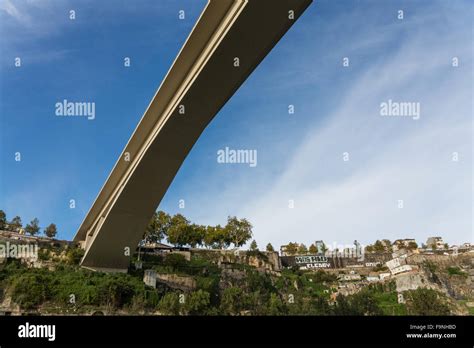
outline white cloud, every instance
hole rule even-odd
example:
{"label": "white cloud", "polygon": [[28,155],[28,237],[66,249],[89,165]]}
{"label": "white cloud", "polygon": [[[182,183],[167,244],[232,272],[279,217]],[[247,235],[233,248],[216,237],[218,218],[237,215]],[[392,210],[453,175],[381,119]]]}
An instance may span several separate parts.
{"label": "white cloud", "polygon": [[0,3],[0,10],[4,11],[5,12],[19,22],[26,25],[29,25],[31,21],[31,17],[27,13],[19,11],[17,7],[9,0],[2,0]]}
{"label": "white cloud", "polygon": [[[432,38],[425,36],[419,36],[404,45],[392,59],[370,69],[352,85],[348,94],[342,99],[338,110],[331,114],[327,123],[322,129],[316,128],[311,130],[308,137],[296,151],[297,155],[268,192],[241,210],[239,215],[248,217],[254,224],[257,238],[263,243],[268,240],[281,244],[291,240],[309,243],[317,239],[324,239],[328,242],[348,243],[355,239],[370,242],[379,238],[415,237],[423,243],[429,235],[442,235],[451,243],[472,240],[471,117],[471,103],[472,85],[469,78],[450,66],[451,61],[436,47],[425,45]],[[423,114],[418,122],[407,118],[384,119],[377,114],[379,104],[389,98],[407,101],[420,101]],[[438,44],[448,52],[455,47],[450,41],[452,37],[444,36]],[[452,152],[460,152],[461,162],[451,162]],[[350,152],[350,162],[342,162],[343,151]],[[287,203],[289,199],[295,199],[295,209],[288,209]],[[399,199],[405,201],[403,210],[396,207]],[[471,57],[466,48],[463,57]]]}
{"label": "white cloud", "polygon": [[[277,245],[293,241],[310,243],[318,239],[346,244],[356,239],[365,243],[384,238],[415,237],[421,244],[430,235],[442,235],[450,244],[473,240],[472,222],[472,82],[470,77],[472,60],[468,35],[453,29],[449,20],[441,28],[432,26],[439,22],[439,13],[426,11],[426,18],[418,17],[406,40],[383,59],[379,59],[366,67],[341,96],[338,108],[325,117],[325,122],[307,126],[308,135],[298,146],[293,157],[283,172],[273,178],[265,191],[248,176],[234,178],[233,185],[202,198],[201,202],[218,202],[211,211],[203,213],[201,208],[212,204],[200,204],[200,216],[205,223],[219,221],[229,213],[248,218],[254,225],[255,236],[261,247],[269,241]],[[387,99],[421,102],[421,119],[417,121],[407,118],[384,118],[379,115],[379,104]],[[366,50],[377,48],[383,42],[377,33],[377,39],[364,41],[362,47]],[[316,116],[319,112],[318,95],[307,102]],[[462,57],[463,67],[451,68],[451,58],[456,55]],[[316,74],[303,76],[310,88],[318,83]],[[386,28],[372,27],[374,33],[384,32],[388,41],[394,39]],[[342,154],[347,150],[351,157],[349,162],[342,162]],[[460,153],[460,162],[453,162],[451,158],[453,152]],[[295,199],[295,209],[288,209],[289,199]],[[360,53],[360,45],[354,44],[352,54]],[[404,200],[404,209],[398,209],[398,199]],[[462,8],[452,16],[459,19]],[[275,152],[273,160],[278,161],[280,156]],[[283,89],[289,86],[279,84],[276,88]]]}

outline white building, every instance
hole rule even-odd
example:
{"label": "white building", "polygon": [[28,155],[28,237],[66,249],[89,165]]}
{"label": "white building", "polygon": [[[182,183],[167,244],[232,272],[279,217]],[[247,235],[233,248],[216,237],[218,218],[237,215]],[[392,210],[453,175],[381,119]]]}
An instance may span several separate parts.
{"label": "white building", "polygon": [[430,250],[444,250],[445,248],[445,243],[442,238],[443,237],[429,237],[427,240],[426,244],[426,248]]}
{"label": "white building", "polygon": [[400,274],[401,273],[408,272],[412,270],[412,267],[410,265],[404,264],[406,265],[402,265],[391,270],[392,275]]}

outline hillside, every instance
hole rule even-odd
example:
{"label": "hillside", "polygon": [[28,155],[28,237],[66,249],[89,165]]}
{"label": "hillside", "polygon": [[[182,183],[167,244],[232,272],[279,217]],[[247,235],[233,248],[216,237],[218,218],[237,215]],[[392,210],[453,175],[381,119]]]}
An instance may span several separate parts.
{"label": "hillside", "polygon": [[[1,311],[7,315],[29,314],[88,315],[96,314],[117,315],[337,315],[438,315],[452,314],[463,315],[473,314],[472,307],[467,307],[474,301],[473,292],[472,253],[455,258],[449,257],[430,258],[418,255],[411,262],[420,268],[416,275],[395,277],[372,284],[365,279],[357,281],[342,281],[337,273],[323,270],[306,271],[293,268],[278,270],[272,269],[271,254],[257,251],[240,253],[244,256],[230,258],[211,251],[193,253],[189,259],[178,253],[163,256],[143,255],[138,267],[131,267],[128,273],[105,273],[89,271],[78,267],[82,250],[69,246],[44,250],[36,267],[8,258],[0,267]],[[156,274],[156,287],[147,285],[143,281],[145,272]]]}

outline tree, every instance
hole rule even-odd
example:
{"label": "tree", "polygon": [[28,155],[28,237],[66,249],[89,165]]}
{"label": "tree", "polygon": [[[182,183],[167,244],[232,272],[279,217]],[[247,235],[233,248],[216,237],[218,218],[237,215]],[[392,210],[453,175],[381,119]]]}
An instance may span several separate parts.
{"label": "tree", "polygon": [[189,244],[190,240],[190,236],[191,227],[188,220],[181,214],[177,214],[172,217],[170,221],[170,225],[168,231],[168,242],[175,245],[179,246],[183,246]]}
{"label": "tree", "polygon": [[285,246],[285,250],[286,254],[291,255],[295,255],[297,253],[298,249],[298,245],[299,244],[290,242]]}
{"label": "tree", "polygon": [[219,225],[215,226],[208,226],[205,228],[204,243],[204,244],[210,248],[221,249],[225,247],[228,247],[229,243],[225,229],[223,228]]}
{"label": "tree", "polygon": [[418,248],[418,246],[416,242],[410,241],[408,244],[407,248],[410,250],[414,250]]}
{"label": "tree", "polygon": [[236,217],[228,216],[227,223],[225,227],[225,231],[229,242],[233,243],[235,248],[241,247],[243,245],[252,237],[252,225],[245,218],[240,220]]}
{"label": "tree", "polygon": [[383,239],[382,241],[385,247],[385,251],[387,251],[392,252],[393,250],[392,243],[391,241],[387,239]]}
{"label": "tree", "polygon": [[199,245],[203,245],[206,233],[207,230],[205,226],[194,224],[193,223],[190,227],[189,232],[189,237],[188,244],[192,247],[194,248]]}
{"label": "tree", "polygon": [[320,244],[318,244],[319,248],[318,252],[323,253],[321,254],[325,254],[328,250],[328,249],[325,243],[324,244],[324,240],[323,242],[322,240]]}
{"label": "tree", "polygon": [[258,249],[258,248],[257,244],[255,240],[253,240],[250,245],[250,250],[253,251],[257,251]]}
{"label": "tree", "polygon": [[309,249],[309,253],[312,254],[316,254],[318,253],[318,249],[314,243],[310,245]]}
{"label": "tree", "polygon": [[144,239],[151,242],[159,242],[167,236],[167,232],[170,227],[171,219],[170,215],[162,211],[157,211],[159,212],[155,212],[149,224],[146,229]]}
{"label": "tree", "polygon": [[385,247],[383,243],[379,240],[376,240],[375,244],[373,246],[373,250],[376,252],[383,252],[385,251]]}
{"label": "tree", "polygon": [[4,229],[7,222],[6,217],[6,215],[4,211],[2,210],[0,210],[0,230],[3,230]]}
{"label": "tree", "polygon": [[273,252],[275,251],[274,248],[271,243],[268,243],[266,247],[266,251],[269,252]]}
{"label": "tree", "polygon": [[15,216],[12,220],[9,225],[10,225],[10,229],[18,232],[22,227],[22,222],[20,217],[19,216]]}
{"label": "tree", "polygon": [[307,247],[302,243],[298,248],[298,254],[303,255],[308,253]]}
{"label": "tree", "polygon": [[32,236],[36,235],[39,231],[40,229],[39,224],[39,220],[36,218],[34,218],[30,223],[26,225],[25,230],[28,233]]}
{"label": "tree", "polygon": [[45,228],[44,233],[47,237],[52,238],[54,238],[56,236],[57,232],[57,228],[55,224],[53,223],[50,224],[50,225]]}

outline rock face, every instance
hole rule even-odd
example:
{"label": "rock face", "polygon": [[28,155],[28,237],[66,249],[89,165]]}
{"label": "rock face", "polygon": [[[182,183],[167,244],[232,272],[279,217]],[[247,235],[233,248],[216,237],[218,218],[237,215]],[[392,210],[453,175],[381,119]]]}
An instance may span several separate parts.
{"label": "rock face", "polygon": [[191,249],[191,255],[202,256],[214,262],[221,268],[225,268],[229,265],[234,264],[246,264],[256,268],[261,271],[277,272],[281,271],[281,264],[278,252],[253,252],[238,250],[213,250]]}
{"label": "rock face", "polygon": [[19,305],[15,304],[12,300],[10,296],[5,296],[0,304],[0,315],[21,315],[21,310]]}
{"label": "rock face", "polygon": [[411,272],[409,273],[401,274],[395,277],[397,292],[401,292],[411,290],[415,290],[420,287],[433,288],[437,288],[430,283],[419,273]]}
{"label": "rock face", "polygon": [[180,289],[184,291],[194,290],[196,287],[196,282],[194,278],[190,276],[179,276],[175,274],[162,274],[156,273],[156,280],[165,284],[172,288]]}

